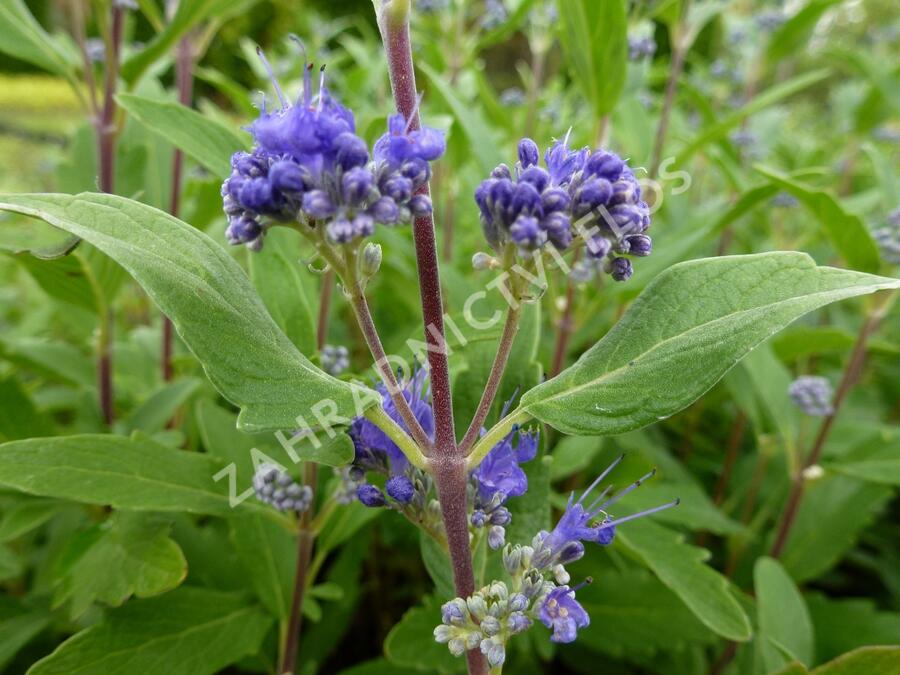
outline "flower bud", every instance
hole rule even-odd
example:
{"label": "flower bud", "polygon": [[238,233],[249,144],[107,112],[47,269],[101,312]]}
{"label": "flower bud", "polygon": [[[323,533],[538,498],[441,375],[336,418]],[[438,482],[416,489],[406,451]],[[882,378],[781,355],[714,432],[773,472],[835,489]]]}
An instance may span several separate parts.
{"label": "flower bud", "polygon": [[368,507],[381,507],[385,505],[386,501],[384,495],[380,489],[373,485],[369,484],[363,484],[357,488],[357,495],[361,503]]}
{"label": "flower bud", "polygon": [[505,544],[505,528],[499,525],[495,525],[490,528],[488,535],[488,545],[493,550],[498,550]]}
{"label": "flower bud", "polygon": [[500,621],[495,616],[487,615],[480,623],[480,629],[486,636],[491,637],[499,633],[501,629]]}
{"label": "flower bud", "polygon": [[360,267],[361,274],[365,278],[371,278],[379,271],[382,260],[382,249],[380,245],[376,243],[370,242],[365,245],[361,258]]}
{"label": "flower bud", "polygon": [[538,164],[539,158],[539,150],[537,144],[529,138],[524,138],[519,142],[518,149],[518,157],[522,168],[527,168]]}

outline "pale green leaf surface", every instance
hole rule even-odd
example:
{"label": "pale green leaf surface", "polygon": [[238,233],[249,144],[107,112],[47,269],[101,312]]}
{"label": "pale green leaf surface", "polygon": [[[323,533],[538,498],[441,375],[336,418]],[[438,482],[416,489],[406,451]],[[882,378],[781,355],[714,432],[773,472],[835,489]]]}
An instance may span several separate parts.
{"label": "pale green leaf surface", "polygon": [[77,619],[97,600],[111,606],[119,606],[133,595],[142,598],[158,595],[174,588],[183,581],[187,573],[187,563],[178,544],[169,538],[169,524],[146,514],[122,512],[114,514],[104,522],[76,535],[69,543],[58,563],[57,587],[54,596],[54,605],[70,604],[70,616]]}
{"label": "pale green leaf surface", "polygon": [[703,624],[721,636],[731,640],[742,641],[748,640],[751,635],[750,620],[730,591],[728,580],[718,572],[703,562],[709,555],[706,550],[685,543],[683,535],[646,520],[639,520],[617,529],[616,540],[640,559],[655,573],[662,583],[672,590]]}
{"label": "pale green leaf surface", "polygon": [[205,117],[196,111],[178,103],[163,101],[131,94],[118,94],[117,101],[136,120],[180,149],[216,176],[223,179],[231,173],[230,159],[234,152],[248,149],[248,139],[216,121]]}
{"label": "pale green leaf surface", "polygon": [[[757,617],[763,662],[768,671],[782,667],[794,659],[808,665],[812,665],[814,656],[814,639],[812,622],[805,603],[793,581],[781,565],[774,558],[762,557],[756,561],[754,569],[754,586],[757,603]],[[769,639],[783,646],[791,655],[792,659],[785,659],[781,651],[768,644]]]}
{"label": "pale green leaf surface", "polygon": [[224,467],[224,462],[207,455],[167,448],[144,438],[131,439],[112,435],[76,435],[67,437],[37,438],[0,444],[0,484],[29,494],[66,499],[89,504],[107,505],[124,510],[159,511],[185,511],[193,513],[223,516],[243,515],[248,509],[269,514],[274,512],[249,501],[234,509],[229,505],[227,480],[214,481],[213,477]]}
{"label": "pale green leaf surface", "polygon": [[132,602],[108,615],[101,623],[80,632],[60,645],[55,651],[32,666],[28,675],[133,675],[138,672],[147,675],[211,675],[242,658],[256,653],[272,621],[258,606],[248,604],[243,595],[198,588],[182,587],[159,597]]}
{"label": "pale green leaf surface", "polygon": [[703,394],[755,346],[803,314],[835,301],[884,289],[900,287],[900,280],[815,265],[810,257],[801,253],[769,253],[744,256],[719,257],[678,264],[656,277],[608,334],[563,373],[528,392],[522,398],[519,411],[535,417],[567,434],[608,435],[635,429],[676,413]]}
{"label": "pale green leaf surface", "polygon": [[171,319],[183,340],[199,359],[213,384],[230,400],[243,409],[238,421],[248,432],[298,428],[297,416],[301,414],[310,425],[317,424],[312,408],[324,400],[334,402],[339,415],[348,420],[359,414],[358,397],[354,398],[352,386],[327,375],[302,355],[274,323],[243,271],[221,246],[205,235],[166,213],[121,197],[88,193],[80,195],[10,195],[0,198],[0,209],[31,215],[86,239],[127,269]]}

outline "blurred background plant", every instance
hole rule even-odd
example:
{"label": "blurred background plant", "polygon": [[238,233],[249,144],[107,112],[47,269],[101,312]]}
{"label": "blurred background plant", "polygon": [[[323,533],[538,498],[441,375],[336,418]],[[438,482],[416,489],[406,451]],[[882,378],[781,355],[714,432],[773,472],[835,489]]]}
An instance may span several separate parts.
{"label": "blurred background plant", "polygon": [[[821,264],[896,275],[900,19],[891,0],[679,1],[413,0],[412,35],[425,121],[447,131],[448,153],[435,165],[432,183],[447,312],[460,318],[466,299],[490,279],[471,270],[472,255],[484,247],[474,190],[525,134],[545,147],[571,130],[572,146],[603,145],[628,158],[652,199],[654,252],[624,285],[598,274],[551,275],[543,302],[527,311],[498,404],[573,361],[604,334],[654,275],[682,259],[783,249],[807,251]],[[884,294],[827,307],[799,321],[756,350],[688,410],[639,431],[603,439],[543,433],[539,457],[526,468],[532,486],[506,536],[515,542],[551,522],[551,511],[624,450],[633,450],[618,470],[623,485],[658,465],[660,477],[624,501],[632,511],[681,495],[682,505],[635,527],[572,566],[573,577],[594,577],[582,594],[592,622],[578,642],[562,647],[524,636],[507,655],[506,672],[736,673],[803,672],[866,645],[894,645],[900,635],[900,536],[896,490],[900,480],[900,321]],[[94,672],[125,672],[129,658],[156,673],[140,643],[158,637],[173,672],[275,672],[296,555],[289,531],[255,514],[242,527],[207,510],[198,515],[86,506],[61,487],[57,499],[2,488],[0,496],[0,668],[19,673],[63,644],[33,672],[69,672],[101,639],[120,638],[147,611],[179,617],[124,647],[124,660],[93,664]],[[285,91],[297,96],[304,66],[287,33],[300,35],[310,60],[327,66],[329,86],[356,113],[358,133],[372,143],[394,107],[370,0],[184,0],[166,7],[156,0],[123,3],[122,50],[116,87],[114,192],[171,211],[175,147],[185,151],[182,188],[174,191],[182,219],[224,243],[220,190],[232,150],[250,145],[247,126],[269,81],[255,50],[263,46]],[[239,491],[251,484],[250,447],[278,455],[278,442],[235,431],[235,410],[209,385],[197,360],[175,339],[170,376],[164,377],[164,322],[146,295],[119,267],[83,243],[68,257],[69,238],[35,221],[0,215],[0,441],[104,432],[239,461]],[[355,503],[336,506],[348,477],[335,471],[318,476],[319,530],[308,581],[298,673],[455,672],[461,667],[431,636],[441,602],[453,595],[447,563],[412,526]],[[0,17],[0,192],[102,190],[89,84],[101,97],[111,2],[3,0]],[[326,340],[314,330],[328,279],[299,263],[309,254],[275,231],[257,260],[233,249],[280,326],[305,354],[318,354]],[[388,353],[405,354],[420,317],[410,231],[381,228],[382,273],[372,279],[368,295]],[[326,308],[328,349],[313,357],[333,372],[371,381],[364,338],[339,294]],[[480,335],[451,356],[459,425],[475,410],[500,329]],[[104,416],[93,361],[106,312],[112,312],[112,415]],[[807,375],[824,377],[837,391],[815,418],[793,404],[791,382]],[[897,672],[896,653],[856,651],[849,667],[831,664],[824,672]],[[176,68],[180,40],[189,40],[194,96],[180,97]],[[84,16],[87,63],[79,51],[77,16]],[[187,656],[206,650],[218,658],[185,666]],[[7,469],[0,469],[0,485],[18,485]],[[174,103],[179,100],[199,110],[201,122]]]}

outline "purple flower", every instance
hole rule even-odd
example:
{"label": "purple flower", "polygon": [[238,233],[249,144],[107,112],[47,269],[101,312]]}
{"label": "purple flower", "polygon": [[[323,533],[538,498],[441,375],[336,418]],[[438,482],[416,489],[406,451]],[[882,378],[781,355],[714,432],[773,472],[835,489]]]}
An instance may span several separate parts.
{"label": "purple flower", "polygon": [[634,174],[617,154],[604,150],[570,149],[568,135],[555,143],[544,153],[545,169],[539,165],[540,149],[531,139],[525,138],[519,142],[515,176],[506,165],[499,165],[475,191],[475,200],[479,208],[484,232],[489,244],[498,251],[511,241],[523,252],[540,250],[549,244],[560,250],[567,249],[576,235],[587,239],[588,255],[597,259],[610,258],[609,271],[615,280],[626,280],[631,274],[631,264],[626,260],[614,263],[612,254],[646,256],[652,251],[652,242],[645,232],[650,225],[649,206],[643,201],[640,186]]}
{"label": "purple flower", "polygon": [[[408,461],[398,446],[380,429],[364,417],[357,417],[351,425],[349,433],[355,448],[355,465],[365,470],[374,470],[388,473],[393,476],[403,474],[408,466]],[[417,370],[405,385],[402,392],[417,419],[428,436],[433,436],[434,428],[434,418],[432,408],[425,399],[427,392],[425,385],[427,374],[426,370]],[[405,430],[409,432],[384,384],[379,383],[375,388],[382,395],[382,405],[386,413]]]}
{"label": "purple flower", "polygon": [[[639,486],[655,474],[655,469],[622,490],[609,499],[605,499],[612,486],[608,486],[589,505],[585,505],[585,500],[599,483],[614,469],[624,456],[623,454],[601,473],[576,502],[573,493],[570,497],[566,509],[554,529],[549,533],[544,532],[539,534],[540,544],[540,557],[536,552],[535,567],[543,567],[560,562],[570,562],[581,557],[584,551],[582,540],[606,546],[613,541],[616,525],[675,506],[680,502],[676,500],[635,514],[618,518],[613,518],[607,514],[606,509]],[[592,522],[601,515],[602,519],[598,522]]]}
{"label": "purple flower", "polygon": [[397,475],[388,479],[386,483],[385,490],[389,496],[399,503],[404,504],[411,502],[415,494],[415,487],[410,479],[405,475]]}
{"label": "purple flower", "polygon": [[368,507],[380,507],[385,505],[386,501],[384,495],[380,489],[373,485],[369,484],[362,484],[357,489],[357,497],[362,504]]}
{"label": "purple flower", "polygon": [[518,429],[514,429],[486,455],[484,459],[471,474],[477,488],[476,503],[483,506],[490,505],[496,498],[501,505],[507,498],[521,496],[527,491],[528,485],[527,477],[519,464],[533,460],[536,455],[539,437],[539,432],[529,432]]}
{"label": "purple flower", "polygon": [[388,121],[388,131],[377,140],[373,153],[376,163],[385,163],[392,169],[399,169],[404,162],[417,159],[430,162],[440,158],[446,149],[446,143],[443,132],[437,129],[427,127],[423,127],[417,130],[410,130],[411,122],[417,113],[416,109],[408,120],[400,113],[389,116]]}
{"label": "purple flower", "polygon": [[547,594],[540,607],[538,617],[544,625],[553,630],[551,641],[559,643],[568,643],[574,641],[578,629],[588,626],[590,622],[588,614],[575,598],[575,590],[564,585],[555,588]]}

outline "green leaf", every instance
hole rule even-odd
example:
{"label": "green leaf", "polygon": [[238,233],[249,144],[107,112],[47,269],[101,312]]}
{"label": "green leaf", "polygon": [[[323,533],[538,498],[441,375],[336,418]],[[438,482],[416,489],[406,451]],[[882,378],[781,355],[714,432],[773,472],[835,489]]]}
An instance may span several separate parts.
{"label": "green leaf", "polygon": [[46,522],[56,514],[63,506],[59,501],[26,498],[16,502],[11,508],[6,509],[0,522],[0,543],[11,541],[33,530]]}
{"label": "green leaf", "polygon": [[49,420],[44,417],[35,407],[34,402],[15,377],[0,378],[0,441],[21,439],[53,432],[53,428]]}
{"label": "green leaf", "polygon": [[441,598],[448,598],[455,597],[455,594],[452,569],[447,552],[431,537],[420,530],[419,535],[420,552],[423,564],[435,585],[436,595]]}
{"label": "green leaf", "polygon": [[822,14],[831,7],[841,2],[841,0],[810,0],[800,11],[795,14],[772,35],[768,45],[766,61],[771,64],[776,64],[799,51],[811,35]]}
{"label": "green leaf", "polygon": [[158,134],[218,177],[227,177],[231,171],[230,159],[234,152],[248,149],[248,139],[215,120],[205,117],[200,113],[181,104],[130,94],[119,94],[115,99],[135,119],[154,133]]}
{"label": "green leaf", "polygon": [[560,38],[572,77],[582,88],[597,118],[607,115],[614,107],[624,87],[627,68],[627,14],[623,0],[563,0],[558,2]]}
{"label": "green leaf", "polygon": [[0,672],[18,651],[46,628],[50,622],[50,617],[47,613],[40,611],[23,612],[8,618],[0,618]]}
{"label": "green leaf", "polygon": [[89,504],[108,505],[118,509],[142,511],[185,511],[193,513],[223,516],[243,515],[248,510],[274,515],[273,511],[249,501],[236,508],[230,507],[227,480],[213,478],[222,471],[224,463],[210,456],[165,447],[145,438],[129,438],[107,435],[74,435],[65,437],[27,439],[0,445],[0,484],[29,494],[66,499]]}
{"label": "green leaf", "polygon": [[0,544],[0,581],[17,577],[22,573],[24,565],[22,560],[16,553],[6,546]]}
{"label": "green leaf", "polygon": [[843,461],[824,464],[826,469],[874,483],[896,486],[900,486],[900,458],[895,451],[890,453],[885,452],[883,457],[873,457],[859,461]]}
{"label": "green leaf", "polygon": [[52,342],[34,338],[6,339],[0,338],[0,356],[21,367],[33,371],[54,381],[61,381],[89,388],[95,384],[95,370],[90,360],[79,349],[65,342]]}
{"label": "green leaf", "polygon": [[594,437],[565,436],[554,448],[552,454],[552,463],[550,467],[550,481],[557,481],[584,470],[590,466],[594,458],[603,449],[603,439]]}
{"label": "green leaf", "polygon": [[123,266],[144,288],[174,324],[177,331],[202,364],[212,383],[230,400],[242,408],[238,423],[249,432],[297,428],[300,414],[308,425],[316,424],[315,411],[334,411],[346,422],[377,399],[355,395],[353,386],[326,375],[303,356],[277,327],[253,289],[245,273],[221,246],[200,232],[166,213],[121,197],[88,193],[77,196],[61,195],[12,195],[0,198],[0,209],[30,215],[84,238]]}
{"label": "green leaf", "polygon": [[70,77],[73,69],[69,61],[69,55],[61,45],[59,40],[46,32],[32,15],[23,0],[5,0],[0,5],[0,52],[7,54],[55,74]]}
{"label": "green leaf", "polygon": [[257,606],[247,604],[243,595],[198,588],[182,587],[159,597],[132,602],[108,615],[101,623],[80,632],[60,645],[54,652],[34,664],[28,671],[29,675],[46,675],[64,673],[71,675],[132,675],[136,673],[165,673],[169,675],[211,675],[242,658],[257,653],[271,624],[271,619]]}
{"label": "green leaf", "polygon": [[155,596],[173,589],[183,581],[187,573],[187,564],[180,548],[169,536],[170,524],[152,516],[121,512],[77,535],[69,542],[57,564],[57,586],[54,598],[54,606],[71,603],[70,617],[79,618],[96,600],[111,606],[119,606],[133,595],[140,598]]}
{"label": "green leaf", "polygon": [[896,612],[879,611],[871,599],[832,599],[819,594],[808,596],[807,602],[815,630],[818,660],[823,661],[832,659],[845,652],[864,646],[895,643],[900,632],[900,613]]}
{"label": "green leaf", "polygon": [[416,607],[407,611],[399,622],[389,632],[384,643],[384,654],[392,664],[430,673],[454,673],[465,672],[465,659],[453,657],[445,644],[439,644],[434,640],[433,629],[441,622],[440,605],[434,598],[428,597],[422,606]]}
{"label": "green leaf", "polygon": [[41,260],[30,254],[16,255],[17,260],[48,295],[61,302],[77,306],[90,312],[96,312],[98,307],[97,299],[87,263],[81,255],[75,254],[51,260]]}
{"label": "green leaf", "polygon": [[817,218],[833,246],[850,267],[863,271],[874,272],[879,269],[880,262],[879,251],[866,226],[860,217],[845,210],[836,199],[825,191],[812,188],[794,180],[773,169],[757,165],[756,170],[771,180],[800,201]]}
{"label": "green leaf", "polygon": [[416,65],[424,72],[439,94],[445,101],[452,111],[454,116],[468,139],[470,152],[478,162],[482,173],[487,174],[504,160],[498,148],[498,144],[494,140],[494,136],[478,107],[460,99],[454,87],[440,74],[424,62],[420,62]]}
{"label": "green leaf", "polygon": [[162,430],[171,419],[175,413],[197,390],[201,386],[201,381],[195,378],[186,378],[165,384],[132,412],[125,424],[127,432],[138,431],[150,433]]}
{"label": "green leaf", "polygon": [[714,124],[703,131],[682,150],[676,157],[671,169],[679,168],[699,150],[709,144],[724,137],[731,130],[736,127],[747,117],[754,114],[827,78],[832,73],[826,69],[821,69],[809,73],[805,73],[769,88],[757,96],[741,108],[717,120]]}
{"label": "green leaf", "polygon": [[880,646],[878,647],[863,647],[840,657],[811,671],[811,675],[888,675],[900,671],[900,647],[894,646]]}
{"label": "green leaf", "polygon": [[712,568],[702,562],[709,557],[708,551],[685,543],[682,535],[645,519],[630,524],[616,531],[616,540],[646,564],[668,588],[676,594],[703,624],[721,636],[734,641],[745,641],[751,637],[751,629],[749,619],[729,589],[729,581]]}
{"label": "green leaf", "polygon": [[134,84],[151,65],[168,54],[179,39],[192,28],[210,15],[215,8],[217,0],[181,0],[171,21],[145,48],[129,57],[122,65],[120,71],[122,78],[130,84]]}
{"label": "green leaf", "polygon": [[[754,588],[756,594],[760,644],[764,664],[767,670],[775,670],[794,660],[811,666],[814,656],[814,643],[812,623],[805,603],[793,581],[778,561],[768,557],[762,557],[756,560],[754,571]],[[770,645],[772,640],[788,650],[792,658],[786,659],[779,650]]]}
{"label": "green leaf", "polygon": [[715,643],[717,637],[698,620],[679,598],[656,578],[642,570],[635,569],[622,573],[604,569],[592,574],[595,582],[578,592],[578,598],[591,617],[591,624],[579,633],[579,639],[586,648],[619,657],[626,655],[647,656],[661,650],[670,651],[681,650],[691,645]]}
{"label": "green leaf", "polygon": [[803,499],[781,559],[783,565],[798,583],[818,577],[836,564],[855,543],[859,535],[874,519],[888,501],[892,493],[890,488],[839,475],[831,475],[809,483],[805,488]]}
{"label": "green leaf", "polygon": [[638,428],[674,414],[703,394],[752,348],[803,314],[835,301],[884,289],[900,287],[898,280],[816,265],[803,253],[768,253],[745,256],[722,257],[677,264],[656,277],[606,336],[563,373],[524,394],[519,410],[569,434],[600,435],[615,434]]}
{"label": "green leaf", "polygon": [[293,240],[295,233],[276,228],[266,235],[266,244],[262,251],[248,254],[250,277],[256,289],[276,323],[303,354],[310,354],[316,352],[316,320],[303,289],[304,281],[301,267],[304,263],[299,248]]}
{"label": "green leaf", "polygon": [[289,614],[297,552],[296,540],[286,529],[271,521],[255,515],[229,520],[229,537],[245,569],[245,577],[266,609],[279,619],[286,620]]}

